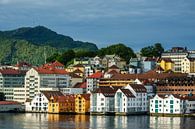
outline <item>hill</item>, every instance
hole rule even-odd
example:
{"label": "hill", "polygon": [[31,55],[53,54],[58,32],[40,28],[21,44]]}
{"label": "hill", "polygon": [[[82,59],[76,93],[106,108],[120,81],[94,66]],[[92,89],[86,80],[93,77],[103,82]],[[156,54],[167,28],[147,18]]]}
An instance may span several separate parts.
{"label": "hill", "polygon": [[3,63],[15,63],[18,61],[27,61],[33,64],[40,64],[44,63],[45,58],[44,55],[48,57],[55,53],[60,52],[62,52],[71,49],[78,51],[78,50],[93,51],[97,51],[98,49],[96,45],[92,43],[79,41],[74,41],[71,37],[62,35],[55,32],[45,27],[41,26],[38,26],[33,28],[31,27],[25,27],[14,30],[8,31],[0,31],[0,45],[1,49],[0,54],[0,62]]}

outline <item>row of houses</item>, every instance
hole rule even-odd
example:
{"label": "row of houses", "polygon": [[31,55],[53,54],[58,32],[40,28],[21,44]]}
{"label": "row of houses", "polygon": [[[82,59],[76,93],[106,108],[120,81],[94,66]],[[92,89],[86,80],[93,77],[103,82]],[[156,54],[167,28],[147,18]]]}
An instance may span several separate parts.
{"label": "row of houses", "polygon": [[148,110],[148,100],[147,89],[143,86],[145,85],[137,84],[132,84],[124,87],[116,87],[108,86],[97,88],[96,91],[92,92],[89,94],[81,94],[73,95],[75,94],[68,95],[64,95],[62,92],[58,91],[42,91],[35,96],[32,100],[28,100],[25,104],[25,111],[30,112],[38,112],[59,113],[90,113],[88,112],[101,114],[110,113],[126,113],[124,114],[133,113],[146,113]]}
{"label": "row of houses", "polygon": [[25,111],[28,112],[37,112],[54,113],[89,113],[90,101],[90,94],[72,94],[66,95],[59,91],[42,91],[36,95],[32,100],[27,100],[25,103]]}

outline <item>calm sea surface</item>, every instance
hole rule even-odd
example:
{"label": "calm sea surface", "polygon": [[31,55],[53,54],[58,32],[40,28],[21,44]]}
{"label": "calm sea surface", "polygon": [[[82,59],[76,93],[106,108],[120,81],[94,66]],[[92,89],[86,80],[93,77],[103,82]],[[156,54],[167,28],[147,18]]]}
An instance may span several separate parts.
{"label": "calm sea surface", "polygon": [[121,129],[127,129],[125,128],[132,129],[195,129],[195,118],[191,118],[169,117],[161,117],[139,116],[100,116],[78,115],[65,115],[49,114],[27,113],[16,114],[14,113],[0,113],[0,129],[66,129],[86,129],[88,128],[93,129],[97,128],[102,129],[112,129],[116,128]]}

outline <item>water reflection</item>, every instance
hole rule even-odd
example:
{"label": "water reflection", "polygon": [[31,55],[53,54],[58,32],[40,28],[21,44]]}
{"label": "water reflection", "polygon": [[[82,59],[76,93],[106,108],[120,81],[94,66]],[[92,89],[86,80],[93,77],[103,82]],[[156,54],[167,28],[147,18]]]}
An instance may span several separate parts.
{"label": "water reflection", "polygon": [[162,117],[136,116],[100,116],[78,115],[66,115],[50,114],[28,113],[24,114],[4,113],[0,113],[0,129],[89,129],[87,128],[94,129],[98,128],[101,129],[124,129],[128,128],[129,129],[195,129],[195,118],[166,117]]}
{"label": "water reflection", "polygon": [[195,118],[191,118],[175,117],[163,117],[151,116],[150,119],[150,128],[153,129],[194,129],[195,127]]}

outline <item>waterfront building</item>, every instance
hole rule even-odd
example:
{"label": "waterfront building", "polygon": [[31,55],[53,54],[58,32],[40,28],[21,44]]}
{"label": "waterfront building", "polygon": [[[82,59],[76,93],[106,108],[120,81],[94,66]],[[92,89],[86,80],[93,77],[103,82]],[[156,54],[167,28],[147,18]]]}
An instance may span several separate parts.
{"label": "waterfront building", "polygon": [[136,112],[137,103],[136,98],[133,94],[129,89],[118,89],[115,94],[115,112],[118,113],[131,113]]}
{"label": "waterfront building", "polygon": [[148,110],[148,101],[147,97],[148,99],[147,93],[147,89],[143,86],[145,85],[139,84],[129,84],[123,88],[125,89],[129,89],[133,94],[136,98],[136,103],[137,101],[135,111],[138,112],[147,112]]}
{"label": "waterfront building", "polygon": [[103,77],[103,73],[101,72],[97,72],[93,74],[86,78],[87,90],[87,92],[92,91],[98,88],[99,80]]}
{"label": "waterfront building", "polygon": [[159,82],[158,80],[156,88],[157,90],[157,94],[162,95],[172,94],[175,95],[184,95],[188,96],[190,94],[195,95],[195,78],[193,77],[170,77],[172,78],[161,79]]}
{"label": "waterfront building", "polygon": [[37,93],[35,97],[31,100],[27,100],[27,102],[25,102],[25,111],[28,112],[48,112],[48,104],[51,97],[59,96],[63,96],[63,94],[61,92],[57,91],[42,91],[39,93]]}
{"label": "waterfront building", "polygon": [[24,106],[23,108],[22,104],[19,103],[14,101],[0,101],[0,113],[3,112],[19,112],[24,111]]}
{"label": "waterfront building", "polygon": [[174,71],[174,62],[169,58],[163,58],[159,60],[160,66],[165,72],[168,71]]}
{"label": "waterfront building", "polygon": [[90,105],[90,109],[92,113],[104,113],[102,114],[109,113],[125,114],[132,113],[145,113],[148,111],[147,96],[146,88],[142,85],[138,84],[132,84],[122,87],[113,86],[115,87],[109,86],[104,86],[100,87],[95,91],[91,93]]}
{"label": "waterfront building", "polygon": [[14,92],[13,88],[19,88],[24,87],[24,80],[26,71],[23,71],[12,68],[2,67],[0,70],[0,92],[3,92],[5,95],[6,100],[11,101],[13,101],[14,95],[13,91]]}
{"label": "waterfront building", "polygon": [[79,94],[75,95],[75,112],[78,113],[82,114],[89,113],[90,109],[90,94]]}
{"label": "waterfront building", "polygon": [[68,114],[72,113],[75,113],[75,96],[73,95],[65,95],[63,96],[52,96],[50,99],[48,109],[48,113],[70,113]]}
{"label": "waterfront building", "polygon": [[187,73],[191,74],[195,73],[195,58],[191,58],[187,57],[185,58],[181,61],[182,68],[181,66],[181,69],[182,73]]}
{"label": "waterfront building", "polygon": [[166,52],[164,52],[161,54],[161,58],[166,59],[168,58],[169,59],[174,62],[174,67],[173,71],[176,72],[182,72],[182,68],[180,67],[182,67],[182,63],[181,63],[183,59],[187,57],[188,56],[188,52],[186,48],[178,47],[173,47],[172,49]]}
{"label": "waterfront building", "polygon": [[71,78],[68,74],[64,69],[62,65],[54,62],[55,63],[52,63],[46,64],[42,66],[37,68],[33,68],[29,70],[26,74],[25,79],[25,89],[26,95],[25,93],[25,98],[33,99],[35,95],[36,94],[40,92],[40,88],[65,88],[70,87],[70,82]]}
{"label": "waterfront building", "polygon": [[150,99],[150,113],[153,114],[157,113],[162,114],[182,114],[186,113],[187,107],[188,109],[187,104],[188,104],[187,101],[189,97],[185,96],[175,95],[160,95],[156,94],[154,98]]}
{"label": "waterfront building", "polygon": [[93,92],[91,93],[90,100],[90,112],[93,113],[103,113],[103,114],[107,112],[113,112],[113,114],[115,110],[114,104],[115,106],[114,101],[114,99],[115,93],[118,87],[111,87],[107,86],[103,87],[104,86],[100,87]]}

